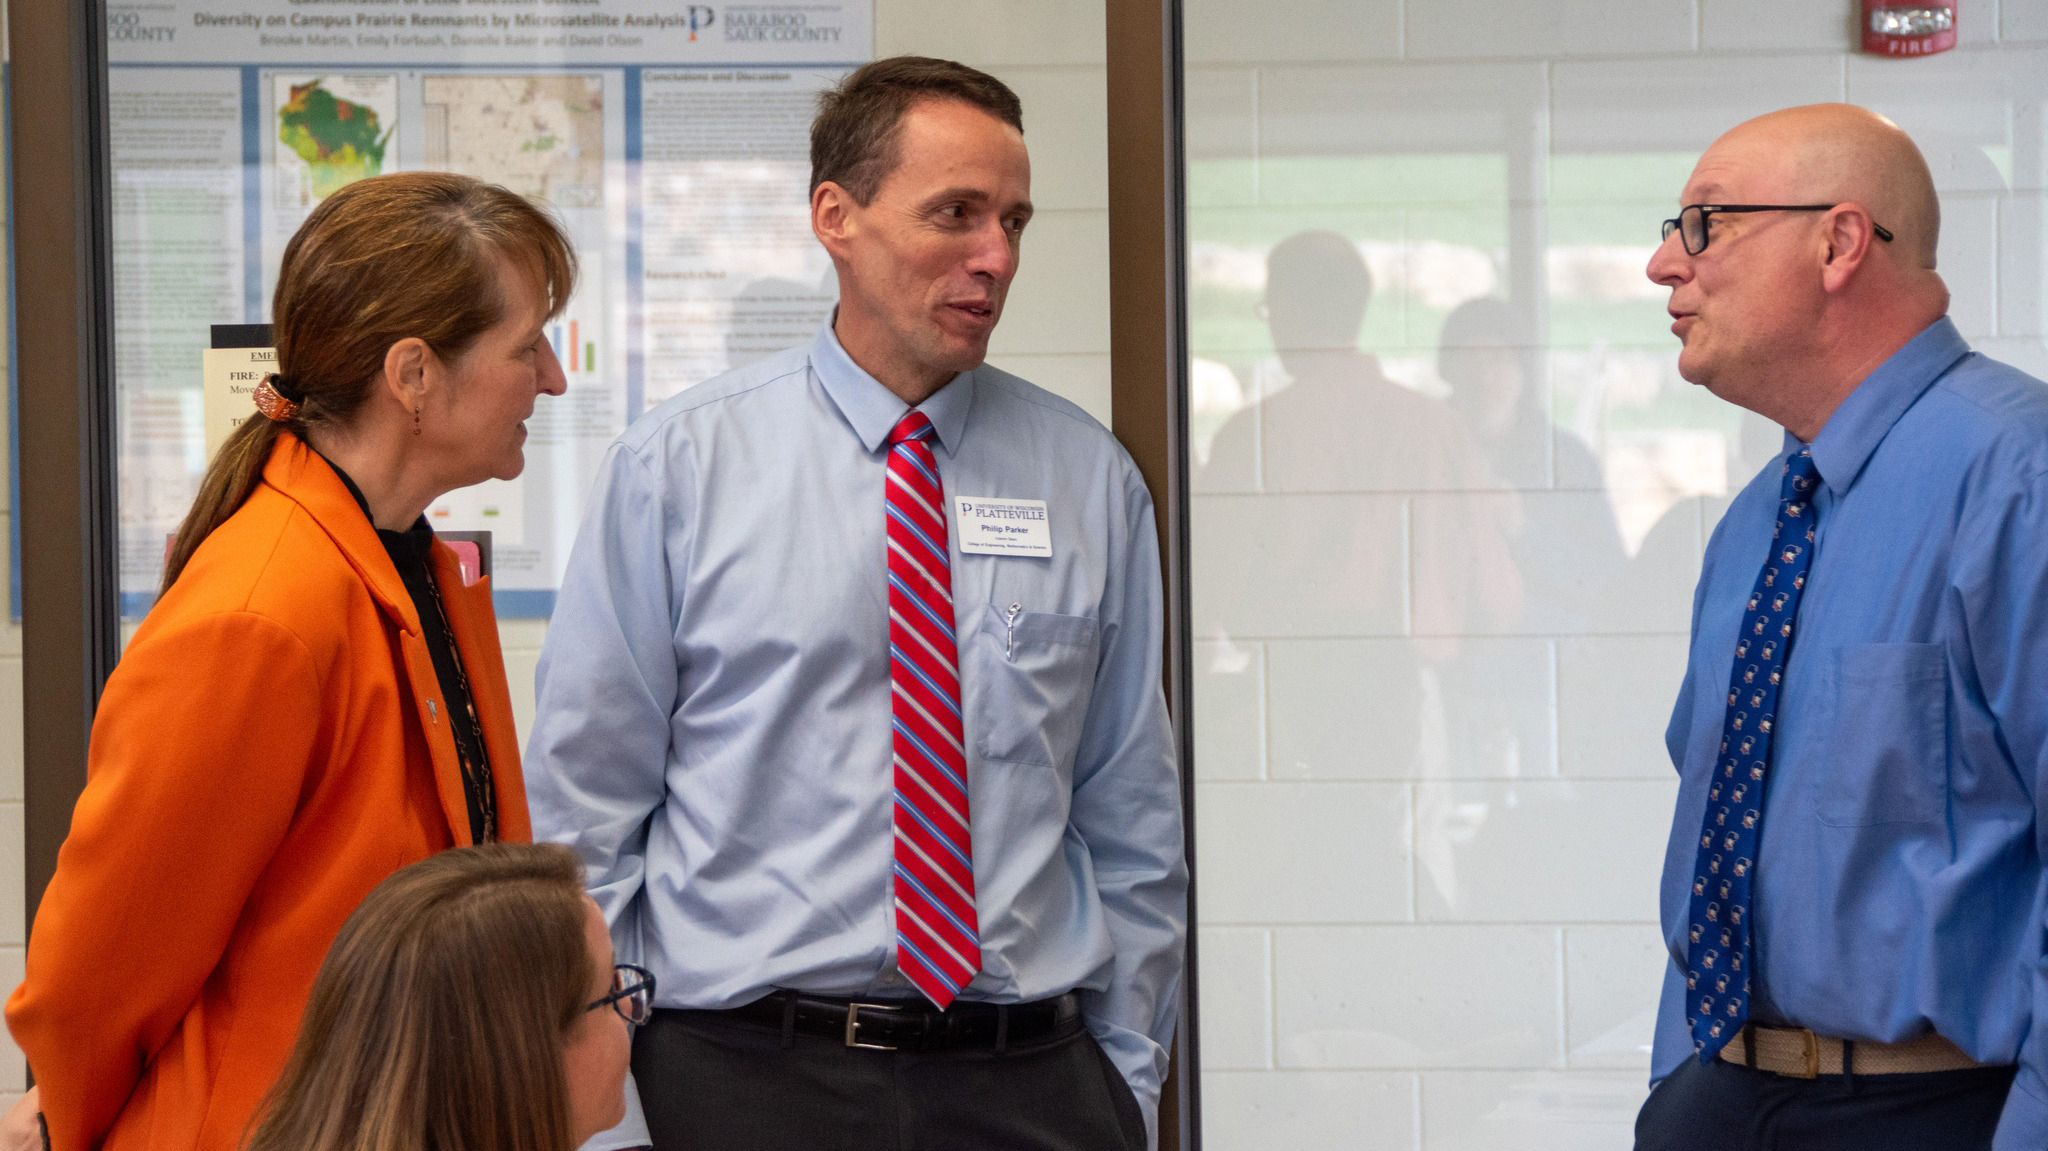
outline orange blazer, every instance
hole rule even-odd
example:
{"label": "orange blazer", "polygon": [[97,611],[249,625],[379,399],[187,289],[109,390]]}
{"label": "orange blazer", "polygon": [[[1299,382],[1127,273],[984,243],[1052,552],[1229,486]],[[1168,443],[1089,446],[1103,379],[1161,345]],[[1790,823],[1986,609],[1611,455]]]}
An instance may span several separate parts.
{"label": "orange blazer", "polygon": [[[401,867],[470,839],[466,803],[446,708],[415,609],[373,527],[333,470],[293,436],[283,436],[249,500],[199,547],[178,581],[149,613],[108,682],[92,729],[87,782],[28,942],[25,979],[6,1004],[6,1021],[37,1079],[53,1151],[234,1151],[291,1049],[317,968],[345,919],[372,887]],[[437,545],[432,565],[483,726],[504,840],[531,838],[516,739],[488,584],[463,587],[452,550]]]}

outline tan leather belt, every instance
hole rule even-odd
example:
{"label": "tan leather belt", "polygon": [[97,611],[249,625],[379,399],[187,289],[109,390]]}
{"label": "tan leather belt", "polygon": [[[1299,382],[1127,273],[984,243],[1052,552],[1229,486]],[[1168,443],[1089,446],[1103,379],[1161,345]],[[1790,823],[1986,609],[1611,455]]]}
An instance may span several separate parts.
{"label": "tan leather belt", "polygon": [[[1822,1036],[1805,1029],[1750,1025],[1746,1025],[1720,1052],[1720,1060],[1799,1079],[1842,1074],[1879,1075],[1937,1072],[1984,1067],[1951,1042],[1933,1033],[1908,1041],[1892,1044],[1869,1041],[1848,1041]],[[1751,1043],[1756,1048],[1753,1060],[1748,1052]]]}

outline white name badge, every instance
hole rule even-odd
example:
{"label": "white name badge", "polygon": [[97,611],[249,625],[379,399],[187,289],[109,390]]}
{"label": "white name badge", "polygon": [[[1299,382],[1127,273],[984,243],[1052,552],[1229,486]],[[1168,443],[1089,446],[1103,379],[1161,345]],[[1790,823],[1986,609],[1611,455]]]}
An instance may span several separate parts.
{"label": "white name badge", "polygon": [[955,498],[955,518],[962,553],[1046,557],[1052,556],[1047,506],[1044,501],[961,496]]}

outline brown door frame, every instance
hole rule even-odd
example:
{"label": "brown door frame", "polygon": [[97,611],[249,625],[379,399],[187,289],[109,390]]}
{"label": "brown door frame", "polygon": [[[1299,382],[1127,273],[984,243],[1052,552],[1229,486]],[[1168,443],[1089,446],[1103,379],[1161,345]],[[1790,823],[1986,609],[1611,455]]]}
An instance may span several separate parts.
{"label": "brown door frame", "polygon": [[1185,210],[1180,0],[1106,0],[1112,427],[1148,483],[1157,516],[1166,598],[1165,686],[1180,755],[1182,797],[1190,878],[1189,925],[1180,1019],[1160,1115],[1161,1151],[1196,1151],[1200,1148],[1195,863],[1187,489]]}
{"label": "brown door frame", "polygon": [[7,129],[10,134],[15,336],[21,567],[26,911],[31,924],[84,782],[88,735],[102,686],[119,653],[119,627],[114,498],[115,413],[111,337],[111,228],[104,0],[17,2],[8,5]]}

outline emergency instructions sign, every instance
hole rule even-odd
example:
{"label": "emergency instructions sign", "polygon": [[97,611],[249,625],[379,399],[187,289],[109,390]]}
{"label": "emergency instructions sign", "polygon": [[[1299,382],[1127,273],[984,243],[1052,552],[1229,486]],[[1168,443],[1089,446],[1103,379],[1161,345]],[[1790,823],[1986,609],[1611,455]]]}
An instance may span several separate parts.
{"label": "emergency instructions sign", "polygon": [[962,496],[955,499],[961,553],[1045,557],[1052,555],[1047,508],[1045,501]]}

